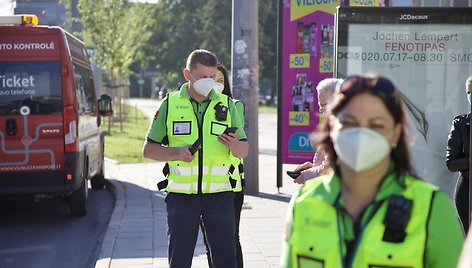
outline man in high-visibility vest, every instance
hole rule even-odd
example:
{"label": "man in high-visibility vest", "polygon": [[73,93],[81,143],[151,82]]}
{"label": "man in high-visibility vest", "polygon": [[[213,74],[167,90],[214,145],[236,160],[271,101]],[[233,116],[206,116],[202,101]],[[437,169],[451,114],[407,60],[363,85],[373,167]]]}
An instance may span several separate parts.
{"label": "man in high-visibility vest", "polygon": [[[207,50],[200,49],[192,52],[188,57],[186,67],[183,71],[184,77],[188,82],[182,85],[179,91],[169,93],[161,105],[149,129],[143,150],[143,156],[159,161],[166,161],[169,167],[166,200],[169,244],[169,266],[181,268],[191,267],[193,255],[197,239],[200,221],[204,223],[214,267],[235,267],[235,255],[233,190],[239,178],[232,156],[242,158],[247,156],[249,147],[244,129],[233,102],[228,96],[216,92],[213,88],[217,85],[214,80],[217,70],[218,61],[215,55]],[[229,127],[238,128],[234,133],[225,131]]]}

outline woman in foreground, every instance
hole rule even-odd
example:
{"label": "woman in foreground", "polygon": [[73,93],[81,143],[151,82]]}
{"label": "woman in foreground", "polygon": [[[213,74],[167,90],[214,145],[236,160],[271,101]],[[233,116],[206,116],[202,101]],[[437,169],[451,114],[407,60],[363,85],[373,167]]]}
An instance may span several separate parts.
{"label": "woman in foreground", "polygon": [[464,236],[455,209],[447,196],[436,187],[416,177],[412,169],[406,136],[407,121],[400,92],[389,79],[373,75],[363,75],[347,77],[341,86],[339,94],[330,108],[328,118],[320,128],[319,133],[313,142],[328,154],[328,163],[326,173],[319,179],[307,181],[298,194],[293,197],[288,212],[287,234],[283,249],[281,263],[283,267],[455,267],[463,244]]}

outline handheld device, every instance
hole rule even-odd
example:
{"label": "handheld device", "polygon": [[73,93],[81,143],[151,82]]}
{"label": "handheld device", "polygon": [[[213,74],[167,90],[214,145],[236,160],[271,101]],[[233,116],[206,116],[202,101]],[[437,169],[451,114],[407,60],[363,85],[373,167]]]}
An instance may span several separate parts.
{"label": "handheld device", "polygon": [[234,133],[236,132],[238,128],[236,127],[227,127],[223,133],[223,134]]}
{"label": "handheld device", "polygon": [[291,178],[295,179],[302,174],[301,173],[300,171],[288,171],[286,172]]}
{"label": "handheld device", "polygon": [[199,139],[197,139],[192,145],[189,149],[192,155],[194,155],[196,151],[200,149],[201,147],[201,140]]}

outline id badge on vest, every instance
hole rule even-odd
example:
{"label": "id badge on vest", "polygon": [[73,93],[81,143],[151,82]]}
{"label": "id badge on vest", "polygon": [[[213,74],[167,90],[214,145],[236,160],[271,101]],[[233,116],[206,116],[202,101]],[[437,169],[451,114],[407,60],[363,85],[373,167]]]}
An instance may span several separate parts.
{"label": "id badge on vest", "polygon": [[173,122],[172,129],[173,127],[172,131],[173,135],[187,135],[191,134],[191,121],[181,121],[179,122]]}
{"label": "id badge on vest", "polygon": [[297,256],[298,260],[298,267],[301,268],[323,268],[324,266],[324,261],[322,260],[317,259],[309,257],[299,255]]}

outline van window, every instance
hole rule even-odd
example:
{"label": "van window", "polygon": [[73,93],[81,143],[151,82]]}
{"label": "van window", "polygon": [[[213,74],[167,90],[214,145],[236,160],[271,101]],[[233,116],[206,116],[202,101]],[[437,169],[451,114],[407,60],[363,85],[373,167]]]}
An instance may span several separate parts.
{"label": "van window", "polygon": [[93,75],[91,70],[83,67],[77,64],[73,64],[74,75],[76,86],[77,92],[77,96],[79,112],[96,112],[96,101],[94,93],[93,80]]}
{"label": "van window", "polygon": [[0,62],[0,115],[19,115],[21,106],[29,106],[31,115],[48,114],[58,114],[62,113],[62,92],[61,87],[60,62]]}

